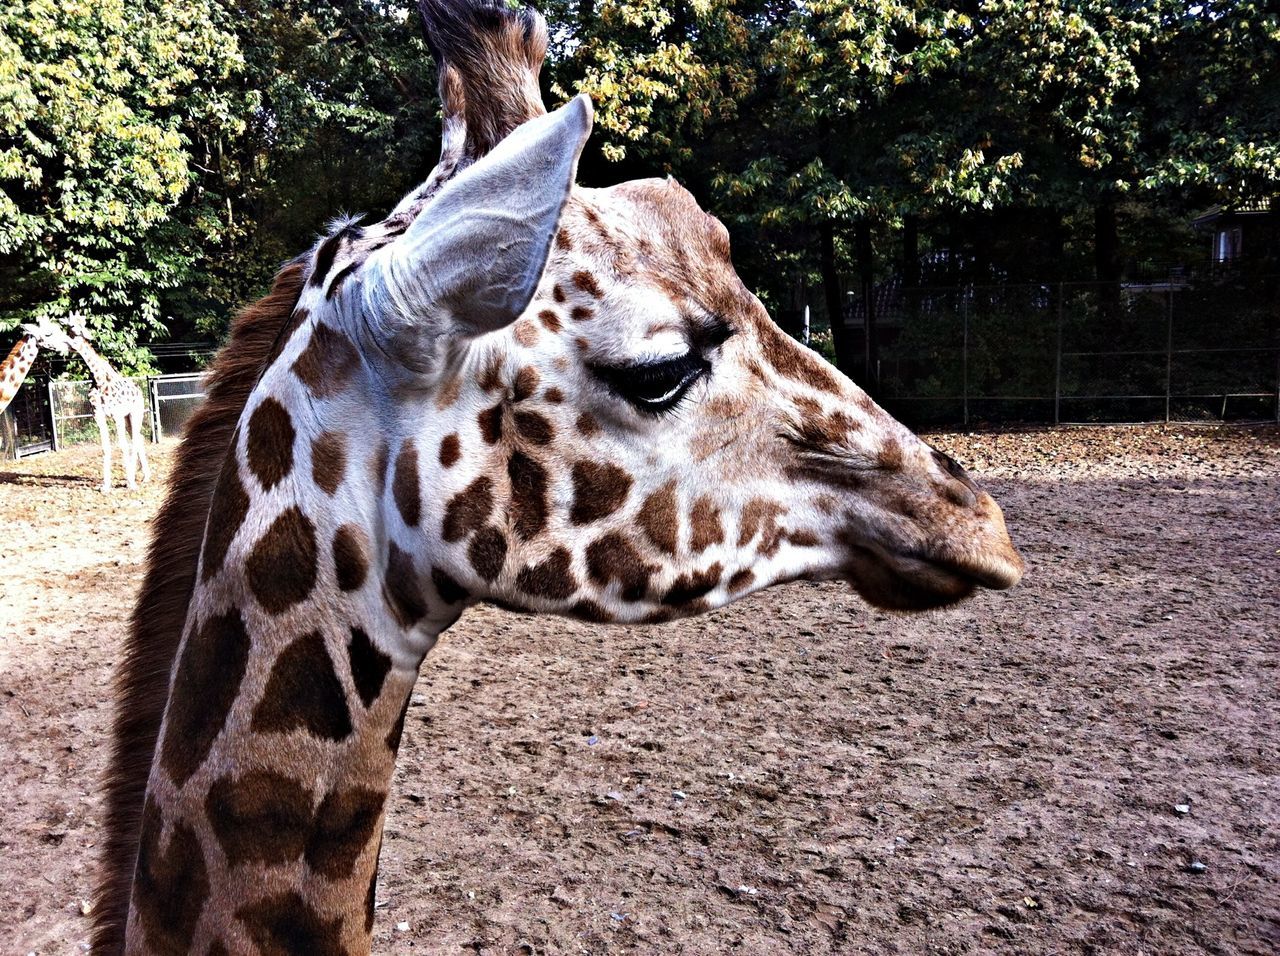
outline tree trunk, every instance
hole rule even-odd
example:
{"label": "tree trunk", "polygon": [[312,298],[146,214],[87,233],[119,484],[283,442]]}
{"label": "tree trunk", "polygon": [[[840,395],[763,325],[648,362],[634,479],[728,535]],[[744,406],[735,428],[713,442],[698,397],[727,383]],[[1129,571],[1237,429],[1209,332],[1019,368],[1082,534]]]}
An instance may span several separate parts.
{"label": "tree trunk", "polygon": [[1096,203],[1094,213],[1095,235],[1095,270],[1097,280],[1101,282],[1119,282],[1122,276],[1122,265],[1116,211],[1113,199],[1107,198]]}
{"label": "tree trunk", "polygon": [[824,221],[819,227],[820,243],[820,266],[825,304],[832,335],[837,367],[846,374],[851,374],[856,355],[851,334],[844,321],[844,308],[836,262],[833,224]]}
{"label": "tree trunk", "polygon": [[862,387],[874,395],[877,378],[877,349],[875,326],[874,277],[874,253],[870,222],[865,219],[858,221],[856,229],[856,248],[857,262],[864,306],[863,374]]}
{"label": "tree trunk", "polygon": [[919,239],[918,218],[912,215],[906,215],[903,220],[902,253],[902,277],[904,286],[909,289],[919,287],[921,275],[919,253]]}
{"label": "tree trunk", "polygon": [[1122,269],[1115,204],[1113,198],[1105,197],[1096,204],[1094,209],[1095,239],[1095,270],[1097,280],[1102,284],[1099,290],[1099,309],[1105,320],[1118,320],[1121,305],[1120,284]]}

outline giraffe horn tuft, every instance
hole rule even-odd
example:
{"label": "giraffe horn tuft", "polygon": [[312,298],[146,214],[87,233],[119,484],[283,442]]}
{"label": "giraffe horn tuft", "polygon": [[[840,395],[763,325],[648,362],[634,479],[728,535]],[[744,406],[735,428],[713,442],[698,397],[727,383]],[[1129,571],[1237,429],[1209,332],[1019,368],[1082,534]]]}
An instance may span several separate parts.
{"label": "giraffe horn tuft", "polygon": [[466,166],[490,151],[517,126],[546,112],[537,80],[547,50],[548,36],[545,20],[534,8],[505,0],[418,0],[427,42],[437,63],[445,123],[442,163],[450,152],[459,151],[458,166]]}

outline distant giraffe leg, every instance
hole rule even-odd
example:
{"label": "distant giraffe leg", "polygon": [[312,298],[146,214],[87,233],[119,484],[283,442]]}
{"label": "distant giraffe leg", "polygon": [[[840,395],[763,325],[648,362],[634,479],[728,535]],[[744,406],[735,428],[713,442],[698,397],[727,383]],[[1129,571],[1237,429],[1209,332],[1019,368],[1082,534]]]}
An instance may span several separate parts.
{"label": "distant giraffe leg", "polygon": [[146,443],[142,433],[142,424],[143,412],[141,406],[134,409],[130,414],[131,435],[134,452],[141,469],[141,479],[144,483],[150,481],[150,472],[145,447]]}
{"label": "distant giraffe leg", "polygon": [[94,407],[95,416],[102,446],[103,460],[103,478],[101,488],[104,493],[109,493],[111,489],[111,443],[107,415],[103,406],[99,404]]}
{"label": "distant giraffe leg", "polygon": [[119,411],[114,417],[116,427],[117,441],[121,451],[122,465],[125,476],[126,488],[131,490],[136,487],[136,460],[134,456],[134,450],[129,438],[128,414]]}

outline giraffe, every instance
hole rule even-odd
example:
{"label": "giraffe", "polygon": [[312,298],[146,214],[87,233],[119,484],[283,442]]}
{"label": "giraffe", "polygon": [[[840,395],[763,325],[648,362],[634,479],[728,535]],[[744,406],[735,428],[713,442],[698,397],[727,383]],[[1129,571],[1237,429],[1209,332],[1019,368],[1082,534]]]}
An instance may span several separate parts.
{"label": "giraffe", "polygon": [[16,342],[0,366],[0,414],[4,413],[13,400],[31,368],[39,352],[39,346],[34,335],[27,333]]}
{"label": "giraffe", "polygon": [[830,365],[780,331],[732,270],[727,231],[673,180],[643,180],[597,190],[574,186],[576,163],[593,125],[590,101],[581,95],[548,115],[536,86],[548,36],[540,14],[497,0],[419,0],[439,75],[445,125],[440,165],[380,223],[338,222],[312,250],[283,267],[268,297],[239,316],[210,376],[207,400],[189,424],[160,515],[121,673],[94,944],[97,953],[367,954],[384,813],[410,693],[422,661],[441,633],[477,602],[598,622],[652,623],[704,612],[762,588],[797,579],[843,579],[872,605],[906,611],[951,605],[981,588],[1011,588],[1024,570],[997,505],[955,461],[927,446]]}
{"label": "giraffe", "polygon": [[141,431],[145,405],[142,393],[138,386],[115,370],[90,344],[87,328],[80,317],[73,316],[68,323],[69,332],[50,322],[29,327],[39,344],[66,354],[73,350],[83,359],[93,378],[94,386],[88,393],[102,444],[103,465],[102,492],[112,492],[112,457],[109,421],[114,421],[127,488],[131,490],[136,487],[135,475],[140,465],[142,481],[150,481],[150,471],[143,437]]}
{"label": "giraffe", "polygon": [[39,352],[39,347],[34,337],[25,333],[14,345],[0,367],[0,448],[15,443],[12,453],[16,455],[16,432],[12,432],[7,421],[3,419],[4,413],[12,402],[26,378]]}

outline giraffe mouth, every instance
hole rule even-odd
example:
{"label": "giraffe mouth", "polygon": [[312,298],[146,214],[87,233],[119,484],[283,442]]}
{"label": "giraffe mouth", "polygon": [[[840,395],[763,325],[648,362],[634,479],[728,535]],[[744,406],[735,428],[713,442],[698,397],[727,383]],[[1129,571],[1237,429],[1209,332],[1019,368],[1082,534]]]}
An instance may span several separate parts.
{"label": "giraffe mouth", "polygon": [[1022,577],[1021,561],[997,560],[975,562],[920,555],[888,555],[866,546],[851,548],[849,562],[842,576],[865,601],[880,609],[902,611],[922,611],[954,605],[968,598],[980,588],[1000,590],[1012,587]]}

